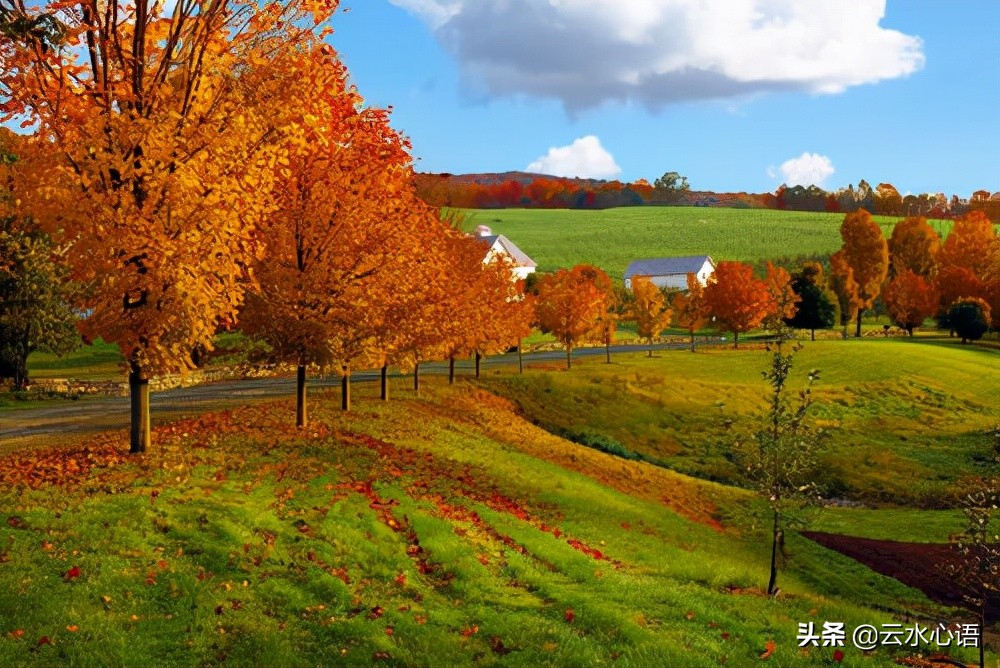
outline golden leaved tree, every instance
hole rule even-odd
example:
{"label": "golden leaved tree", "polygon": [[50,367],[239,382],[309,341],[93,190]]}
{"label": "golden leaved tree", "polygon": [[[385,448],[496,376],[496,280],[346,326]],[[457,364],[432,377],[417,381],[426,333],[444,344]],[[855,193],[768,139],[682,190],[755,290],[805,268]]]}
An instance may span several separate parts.
{"label": "golden leaved tree", "polygon": [[21,117],[53,155],[50,178],[39,184],[46,192],[48,207],[36,215],[60,241],[69,245],[67,258],[77,278],[89,285],[84,331],[119,345],[128,362],[132,413],[131,452],[144,452],[149,442],[148,378],[152,375],[189,369],[194,347],[210,349],[217,326],[234,321],[247,285],[252,283],[251,264],[259,249],[254,227],[273,206],[265,194],[282,156],[279,139],[282,116],[298,102],[272,84],[280,55],[308,47],[316,38],[314,32],[336,8],[337,1],[295,0],[262,6],[243,0],[184,0],[165,13],[161,2],[127,0],[112,4],[90,1],[26,4],[18,0],[0,0],[0,12],[12,27],[0,39],[0,102],[4,121]]}
{"label": "golden leaved tree", "polygon": [[399,278],[415,268],[414,257],[421,252],[410,211],[416,206],[407,144],[389,125],[386,111],[372,108],[359,109],[360,98],[346,87],[346,71],[327,46],[305,54],[293,53],[282,59],[296,61],[288,70],[310,72],[298,82],[287,82],[291,90],[301,89],[296,113],[285,132],[284,156],[278,166],[272,198],[276,207],[261,226],[265,252],[255,271],[260,283],[243,314],[244,329],[267,340],[279,358],[297,366],[297,426],[307,424],[306,379],[308,365],[337,365],[342,373],[342,408],[350,408],[350,368],[357,362],[380,364],[383,358],[379,331],[392,325],[386,319],[392,304],[400,299]]}

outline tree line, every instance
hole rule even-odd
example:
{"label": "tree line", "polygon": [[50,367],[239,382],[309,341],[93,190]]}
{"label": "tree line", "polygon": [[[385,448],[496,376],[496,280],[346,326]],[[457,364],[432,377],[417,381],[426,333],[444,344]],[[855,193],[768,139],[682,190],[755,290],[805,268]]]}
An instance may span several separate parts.
{"label": "tree line", "polygon": [[616,207],[652,205],[697,206],[847,213],[861,208],[874,215],[901,216],[923,216],[934,219],[949,219],[979,210],[995,223],[1000,222],[1000,192],[991,194],[988,190],[977,190],[966,198],[942,193],[902,194],[890,183],[880,183],[874,187],[864,180],[833,191],[827,191],[817,186],[782,185],[772,193],[720,193],[692,190],[686,178],[676,172],[668,172],[651,183],[642,178],[630,183],[613,180],[574,179],[525,174],[457,176],[449,174],[416,174],[417,195],[434,206],[481,209],[522,207],[542,208],[601,209]]}

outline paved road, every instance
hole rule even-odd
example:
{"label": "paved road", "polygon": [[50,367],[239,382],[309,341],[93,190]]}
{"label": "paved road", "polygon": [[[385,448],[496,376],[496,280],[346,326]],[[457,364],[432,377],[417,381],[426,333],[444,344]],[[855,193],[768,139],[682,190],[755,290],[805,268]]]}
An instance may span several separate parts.
{"label": "paved road", "polygon": [[[0,411],[0,452],[30,442],[50,441],[64,435],[128,428],[129,403],[128,397],[100,397],[56,402],[39,408]],[[150,402],[153,424],[189,417],[209,411],[246,405],[257,401],[285,397],[291,399],[295,392],[295,378],[290,376],[222,381],[152,393]],[[526,352],[523,359],[526,364],[565,361],[565,351]],[[486,370],[517,365],[516,352],[482,359],[482,369]],[[322,375],[309,378],[309,390],[340,386],[340,375]],[[444,375],[449,371],[446,361],[421,364],[421,375]],[[368,383],[377,389],[373,382],[380,378],[378,370],[352,373],[353,383]],[[472,374],[474,365],[471,359],[456,360],[456,374],[466,377]],[[616,345],[611,348],[613,354],[643,352],[649,349],[644,345]],[[580,348],[573,352],[573,358],[605,355],[605,348]],[[654,350],[679,349],[686,348],[688,343],[654,344]],[[719,346],[726,343],[717,338],[706,341],[699,339],[699,345]],[[404,375],[394,371],[391,376],[398,379]]]}

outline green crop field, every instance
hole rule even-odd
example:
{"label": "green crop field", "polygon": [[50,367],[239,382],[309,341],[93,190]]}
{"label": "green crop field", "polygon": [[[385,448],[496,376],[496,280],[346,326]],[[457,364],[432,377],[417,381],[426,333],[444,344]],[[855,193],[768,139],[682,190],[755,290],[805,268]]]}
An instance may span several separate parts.
{"label": "green crop field", "polygon": [[[547,271],[580,263],[594,264],[606,270],[612,277],[620,279],[629,263],[634,259],[705,254],[716,260],[736,260],[752,262],[768,259],[832,253],[840,247],[839,229],[844,214],[837,214],[747,209],[687,207],[625,207],[598,211],[521,209],[469,210],[466,228],[470,230],[481,224],[489,226],[494,233],[506,235],[538,263],[540,270]],[[899,219],[879,217],[886,237]],[[950,227],[949,221],[933,221],[933,225],[944,235]]]}

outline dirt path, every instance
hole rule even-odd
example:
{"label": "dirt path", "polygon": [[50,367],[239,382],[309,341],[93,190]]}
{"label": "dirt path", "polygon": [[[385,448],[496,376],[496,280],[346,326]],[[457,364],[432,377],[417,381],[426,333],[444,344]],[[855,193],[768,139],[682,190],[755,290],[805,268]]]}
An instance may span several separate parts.
{"label": "dirt path", "polygon": [[[829,549],[839,552],[865,565],[878,573],[894,578],[911,587],[918,589],[936,602],[947,606],[970,608],[963,596],[967,592],[942,571],[949,564],[956,563],[956,555],[949,544],[910,543],[863,538],[807,531],[801,534]],[[1000,620],[1000,601],[993,601],[987,610],[987,624]]]}

